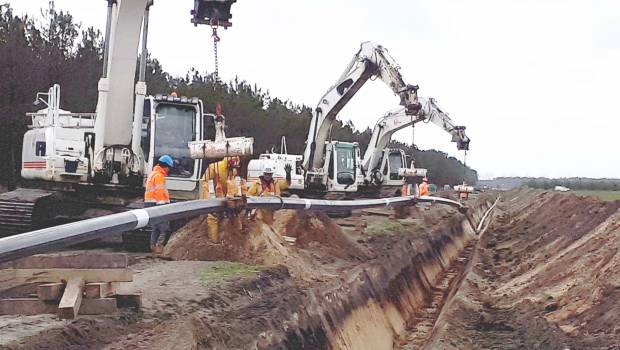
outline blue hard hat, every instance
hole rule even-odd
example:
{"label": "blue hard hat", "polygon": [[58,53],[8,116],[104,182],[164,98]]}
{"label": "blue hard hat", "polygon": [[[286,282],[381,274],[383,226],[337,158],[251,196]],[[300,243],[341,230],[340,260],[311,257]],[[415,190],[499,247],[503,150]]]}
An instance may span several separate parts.
{"label": "blue hard hat", "polygon": [[171,168],[174,166],[174,162],[172,158],[168,155],[162,155],[158,160],[158,162],[163,164]]}

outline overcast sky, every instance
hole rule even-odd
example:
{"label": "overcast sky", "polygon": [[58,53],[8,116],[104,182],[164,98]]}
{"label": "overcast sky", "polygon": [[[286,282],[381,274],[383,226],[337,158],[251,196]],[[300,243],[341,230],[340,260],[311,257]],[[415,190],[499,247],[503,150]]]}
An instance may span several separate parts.
{"label": "overcast sky", "polygon": [[[428,1],[406,0],[239,0],[233,7],[233,27],[220,33],[220,76],[226,81],[236,76],[270,90],[271,95],[314,107],[329,86],[335,82],[363,41],[373,41],[384,45],[400,65],[406,81],[420,86],[419,95],[436,98],[457,124],[465,125],[472,142],[467,161],[484,179],[499,176],[565,176],[620,177],[620,4],[619,0],[438,0]],[[208,27],[194,27],[190,22],[191,0],[156,0],[151,12],[149,50],[170,73],[182,75],[192,66],[202,71],[213,71],[212,41]],[[388,110],[398,107],[398,99],[381,81],[369,81],[340,114],[343,120],[352,120],[359,129],[371,126]],[[102,0],[55,0],[56,9],[67,10],[86,26],[95,26],[104,31],[107,3]],[[436,148],[462,159],[448,135],[431,125],[416,126],[415,141],[421,149]],[[48,0],[8,0],[17,13],[39,14],[39,9],[48,6]],[[411,142],[411,129],[396,134],[399,140]]]}

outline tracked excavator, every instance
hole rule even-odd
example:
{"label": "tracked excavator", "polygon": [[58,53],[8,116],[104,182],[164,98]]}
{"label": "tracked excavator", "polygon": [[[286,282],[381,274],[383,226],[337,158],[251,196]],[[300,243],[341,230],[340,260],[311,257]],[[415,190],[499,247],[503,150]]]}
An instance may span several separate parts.
{"label": "tracked excavator", "polygon": [[400,195],[401,190],[405,176],[426,176],[426,169],[416,169],[412,159],[411,166],[407,168],[407,157],[402,149],[392,149],[387,147],[394,133],[405,128],[420,122],[435,124],[451,135],[451,142],[455,142],[458,150],[469,151],[470,138],[465,134],[465,127],[456,125],[442,108],[438,104],[434,98],[426,98],[420,97],[419,101],[422,106],[416,114],[409,114],[403,107],[389,112],[376,123],[368,147],[365,152],[361,165],[364,175],[363,183],[359,184],[359,189],[361,193],[388,196]]}
{"label": "tracked excavator", "polygon": [[341,110],[368,80],[372,78],[378,78],[386,84],[400,99],[400,104],[408,115],[415,115],[421,107],[417,97],[418,86],[407,84],[400,73],[400,67],[383,46],[370,42],[364,42],[335,84],[322,96],[313,112],[305,148],[302,165],[305,171],[305,183],[307,192],[323,195],[342,197],[346,197],[357,192],[359,183],[363,181],[363,175],[360,163],[360,150],[358,144],[331,140],[331,130],[334,121]]}
{"label": "tracked excavator", "polygon": [[[247,146],[247,140],[219,140],[224,146],[205,138],[209,129],[214,127],[217,116],[205,114],[202,101],[197,98],[172,95],[146,96],[145,72],[147,51],[146,47],[151,0],[108,0],[103,72],[98,85],[98,97],[96,113],[71,113],[60,108],[60,86],[55,85],[46,93],[38,93],[35,103],[46,105],[44,109],[30,115],[32,122],[23,138],[22,169],[22,188],[0,195],[0,236],[4,236],[121,210],[142,198],[144,180],[158,156],[170,154],[178,162],[166,181],[172,197],[177,200],[198,198],[200,174],[210,160],[223,155],[238,155],[227,152],[231,144],[240,143]],[[192,22],[196,24],[210,24],[213,28],[230,26],[230,7],[236,0],[195,0]],[[208,154],[200,158],[192,157],[188,143],[203,142],[203,149],[225,149],[212,157]],[[135,81],[137,54],[141,31],[142,41],[138,82]]]}
{"label": "tracked excavator", "polygon": [[[337,141],[331,140],[331,129],[338,114],[342,109],[367,81],[373,78],[377,78],[384,82],[400,99],[400,104],[407,115],[415,115],[421,107],[417,98],[418,86],[407,84],[401,75],[399,66],[383,46],[370,42],[364,42],[334,85],[323,95],[313,113],[301,163],[301,171],[303,175],[303,190],[291,189],[308,197],[320,197],[334,199],[353,195],[357,192],[359,183],[363,183],[364,177],[361,166],[361,158],[359,145],[355,143]],[[275,159],[277,168],[279,163],[289,162],[297,156],[278,154],[271,154],[271,158]],[[258,161],[253,161],[249,164],[251,169]]]}

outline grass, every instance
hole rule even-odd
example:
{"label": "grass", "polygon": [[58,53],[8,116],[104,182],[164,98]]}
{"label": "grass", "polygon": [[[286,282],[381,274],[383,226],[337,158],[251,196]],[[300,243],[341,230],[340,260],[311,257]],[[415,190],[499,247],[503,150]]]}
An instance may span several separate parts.
{"label": "grass", "polygon": [[573,193],[579,196],[593,196],[605,201],[609,201],[620,200],[620,191],[604,191],[584,190],[575,190],[577,191],[572,191],[569,193]]}
{"label": "grass", "polygon": [[261,271],[257,267],[235,262],[219,261],[220,262],[215,262],[205,270],[201,272],[200,277],[201,282],[207,285],[224,282],[232,280],[252,277]]}
{"label": "grass", "polygon": [[384,221],[375,222],[368,224],[364,232],[366,235],[375,236],[389,235],[407,233],[412,231],[412,228],[417,224],[415,222],[403,220],[386,220]]}

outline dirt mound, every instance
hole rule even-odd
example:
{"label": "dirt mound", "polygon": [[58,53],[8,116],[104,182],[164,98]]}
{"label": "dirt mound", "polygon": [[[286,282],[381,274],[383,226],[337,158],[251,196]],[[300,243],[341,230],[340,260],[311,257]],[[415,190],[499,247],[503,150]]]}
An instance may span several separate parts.
{"label": "dirt mound", "polygon": [[[340,228],[325,215],[320,213],[306,213],[289,210],[275,212],[273,225],[268,225],[259,219],[250,220],[244,217],[224,218],[220,220],[220,242],[214,242],[209,239],[206,216],[196,218],[176,232],[165,247],[164,256],[176,260],[222,260],[242,262],[248,264],[271,265],[286,265],[295,277],[314,280],[322,279],[326,276],[336,276],[332,272],[309,267],[326,265],[325,263],[341,263],[332,266],[328,269],[340,268],[344,264],[349,264],[368,259],[371,255],[368,250],[347,237]],[[293,238],[295,247],[286,241],[284,235]]]}
{"label": "dirt mound", "polygon": [[[567,348],[590,349],[615,348],[620,342],[620,263],[620,202],[603,202],[593,198],[582,198],[568,194],[534,191],[506,193],[500,207],[503,211],[481,240],[477,257],[465,282],[446,311],[437,327],[439,331],[431,345],[459,349],[488,348],[501,344],[505,349],[530,348],[561,349]],[[469,339],[475,339],[475,343],[470,343]]]}

